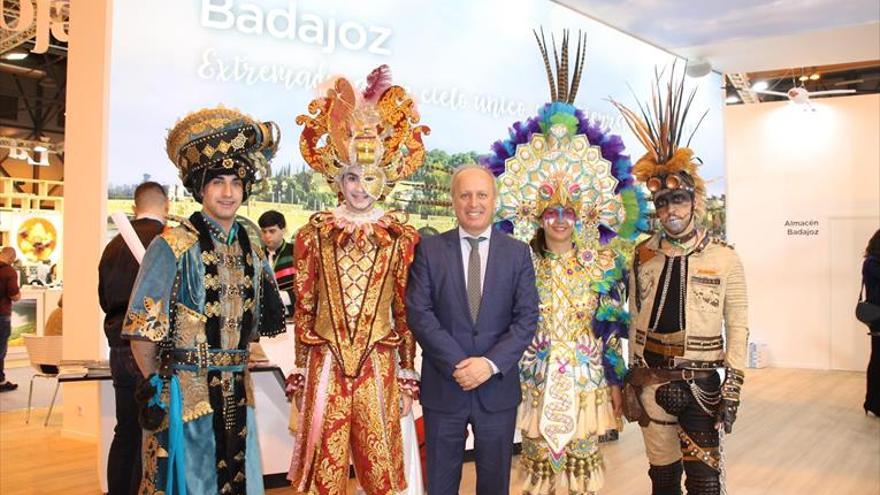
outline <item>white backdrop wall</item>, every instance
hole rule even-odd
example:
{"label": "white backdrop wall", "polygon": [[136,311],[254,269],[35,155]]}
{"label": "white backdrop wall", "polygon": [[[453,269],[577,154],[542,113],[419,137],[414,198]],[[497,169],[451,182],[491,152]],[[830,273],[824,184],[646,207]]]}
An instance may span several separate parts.
{"label": "white backdrop wall", "polygon": [[[77,173],[68,175],[65,191],[65,260],[65,289],[77,299],[67,306],[65,340],[65,358],[99,358],[104,341],[96,291],[98,258],[105,243],[108,184],[139,184],[146,173],[163,183],[177,183],[176,173],[164,153],[166,131],[176,120],[192,110],[221,103],[279,123],[284,136],[275,167],[291,164],[295,171],[304,165],[296,148],[301,127],[294,125],[294,116],[305,112],[318,84],[334,73],[361,79],[380,63],[391,64],[396,81],[407,85],[417,98],[424,122],[433,128],[425,146],[453,153],[468,151],[488,152],[493,141],[506,137],[508,125],[531,116],[547,98],[545,74],[530,30],[543,25],[548,34],[568,28],[589,33],[587,61],[576,105],[621,135],[635,159],[643,152],[605,98],[609,95],[633,105],[626,83],[631,83],[640,100],[647,97],[654,66],[672,63],[672,55],[549,1],[503,0],[430,2],[314,0],[156,0],[151,2],[95,0],[72,3],[71,18],[67,122],[68,152],[65,166]],[[701,86],[693,108],[711,110],[693,141],[706,163],[705,174],[714,180],[710,190],[714,195],[724,191],[723,136],[721,77],[715,73],[687,84]],[[97,436],[99,409],[97,387],[92,384],[65,385],[65,432],[88,437]]]}
{"label": "white backdrop wall", "polygon": [[[384,0],[353,2],[342,0],[159,0],[147,2],[118,2],[114,3],[110,96],[108,184],[138,184],[146,173],[162,183],[175,183],[177,172],[164,154],[166,131],[185,113],[220,103],[279,124],[283,136],[273,168],[290,165],[295,172],[305,166],[297,148],[301,129],[294,120],[317,94],[316,87],[332,75],[345,75],[360,83],[379,64],[390,64],[395,82],[406,86],[416,99],[423,122],[433,131],[425,139],[425,147],[453,153],[469,152],[488,153],[493,142],[507,137],[510,124],[531,117],[549,98],[547,78],[531,29],[544,28],[548,44],[565,29],[588,34],[586,64],[575,105],[622,137],[634,160],[645,153],[608,100],[609,96],[635,106],[628,83],[641,101],[649,97],[655,66],[662,68],[674,62],[672,55],[557,4],[544,0],[499,0],[427,2]],[[687,79],[688,87],[699,86],[693,113],[709,112],[693,139],[694,148],[700,151],[711,194],[723,193],[724,182],[721,75],[713,73],[699,79]]]}
{"label": "white backdrop wall", "polygon": [[813,111],[787,103],[727,106],[725,112],[728,207],[727,215],[728,235],[743,260],[749,285],[751,341],[768,344],[770,366],[828,369],[865,370],[870,346],[865,328],[853,316],[860,279],[861,259],[867,242],[880,223],[880,95],[862,95],[813,101]]}

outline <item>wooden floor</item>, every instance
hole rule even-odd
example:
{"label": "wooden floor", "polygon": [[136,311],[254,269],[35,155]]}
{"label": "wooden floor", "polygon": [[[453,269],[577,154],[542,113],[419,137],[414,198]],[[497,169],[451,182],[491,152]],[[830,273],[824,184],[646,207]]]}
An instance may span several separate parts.
{"label": "wooden floor", "polygon": [[[725,442],[728,488],[730,495],[786,494],[835,495],[880,495],[880,418],[865,416],[861,408],[864,394],[864,373],[777,369],[748,371],[740,417],[731,436]],[[0,492],[4,495],[29,494],[99,494],[94,444],[65,438],[60,435],[60,415],[54,415],[47,429],[40,422],[46,411],[38,411],[30,425],[24,425],[24,411],[0,414]],[[606,483],[601,495],[632,495],[650,493],[642,442],[638,428],[628,425],[618,441],[605,447]],[[474,464],[466,464],[461,489],[462,494],[474,493]],[[511,483],[511,493],[520,493],[516,470]],[[293,494],[290,488],[268,490],[270,494]]]}

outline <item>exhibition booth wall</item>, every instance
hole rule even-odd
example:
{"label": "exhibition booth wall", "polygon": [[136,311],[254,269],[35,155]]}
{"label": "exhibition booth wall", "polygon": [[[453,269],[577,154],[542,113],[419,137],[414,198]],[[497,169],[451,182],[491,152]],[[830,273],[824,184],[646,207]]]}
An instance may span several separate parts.
{"label": "exhibition booth wall", "polygon": [[[366,26],[366,33],[391,31],[378,53],[343,46],[311,45],[258,32],[243,32],[239,25],[246,2],[219,1],[165,2],[147,9],[141,3],[100,0],[72,4],[67,117],[64,228],[65,331],[64,356],[69,359],[99,359],[106,353],[96,292],[98,260],[107,238],[108,191],[111,186],[137,183],[145,172],[164,183],[175,185],[174,170],[164,155],[164,134],[177,118],[196,108],[222,103],[280,122],[284,143],[275,167],[302,167],[297,151],[298,129],[292,121],[314,95],[320,77],[341,72],[359,78],[380,63],[390,63],[397,80],[416,92],[424,122],[433,128],[426,147],[448,153],[485,153],[514,120],[526,118],[547,98],[546,82],[530,29],[542,25],[546,32],[580,28],[588,32],[587,64],[577,104],[621,134],[633,157],[643,152],[604,99],[609,96],[632,102],[627,83],[644,100],[655,65],[670,64],[671,55],[550,2],[523,2],[523,11],[514,15],[504,1],[477,8],[432,4],[416,15],[403,3],[389,2],[369,11],[354,12],[341,3],[283,1],[261,5],[262,23],[273,9],[285,9],[300,22],[329,23]],[[863,370],[869,350],[864,328],[851,316],[859,286],[860,257],[869,236],[880,224],[880,152],[878,148],[880,96],[870,95],[817,100],[811,110],[785,102],[722,107],[719,74],[687,82],[701,86],[694,108],[711,110],[692,144],[704,161],[711,194],[727,196],[727,236],[743,259],[749,284],[752,341],[766,345],[769,366]],[[100,411],[97,387],[86,384],[66,384],[64,430],[68,434],[96,438]],[[260,64],[278,63],[275,70],[312,75],[301,83],[284,84],[206,77],[206,66],[218,70],[243,57]],[[496,35],[481,36],[491,13]],[[203,18],[206,8],[214,8],[210,23]],[[235,14],[232,27],[216,28]]]}
{"label": "exhibition booth wall", "polygon": [[[300,171],[304,164],[298,153],[299,127],[293,122],[316,94],[316,87],[332,74],[344,74],[361,81],[377,64],[390,64],[396,82],[403,84],[416,97],[423,122],[433,129],[425,140],[426,148],[438,155],[488,153],[493,142],[506,137],[508,126],[531,116],[550,98],[545,73],[531,30],[543,26],[549,44],[552,32],[558,41],[563,28],[588,34],[586,63],[576,105],[621,136],[634,158],[644,153],[607,100],[609,96],[630,104],[649,97],[654,70],[672,64],[673,55],[549,1],[413,2],[392,1],[364,3],[284,0],[257,2],[222,0],[131,2],[96,1],[71,4],[64,229],[65,259],[65,310],[64,357],[101,359],[106,353],[97,298],[97,264],[108,235],[107,214],[129,208],[112,194],[144,180],[144,175],[170,186],[179,206],[198,207],[178,194],[176,172],[164,153],[165,132],[185,113],[220,103],[280,124],[283,140],[273,168]],[[692,144],[706,163],[704,175],[712,180],[709,193],[721,197],[725,191],[721,75],[713,73],[701,79],[687,79],[688,87],[699,87],[693,108],[710,110]],[[100,410],[97,386],[65,384],[64,434],[97,437]],[[289,204],[283,194],[241,208],[252,222],[268,204],[303,212],[309,207]],[[300,215],[290,231],[308,217]],[[314,193],[325,193],[315,180]],[[412,215],[414,223],[426,220],[420,215]]]}
{"label": "exhibition booth wall", "polygon": [[880,225],[880,94],[814,99],[810,107],[786,102],[727,106],[725,112],[727,179],[727,235],[736,248],[746,270],[749,291],[751,342],[766,344],[767,362],[769,366],[864,371],[871,347],[866,327],[855,319],[854,312],[860,285],[862,259],[868,240]]}
{"label": "exhibition booth wall", "polygon": [[[423,123],[432,130],[424,139],[428,166],[396,188],[386,204],[409,212],[415,228],[430,226],[442,232],[452,226],[451,210],[435,205],[447,200],[441,190],[423,188],[426,180],[448,181],[449,171],[465,158],[488,153],[493,142],[507,137],[510,124],[531,117],[549,98],[547,79],[532,30],[542,28],[548,43],[560,43],[563,29],[570,29],[572,61],[578,32],[587,34],[586,61],[576,103],[590,118],[623,135],[634,156],[643,153],[608,98],[635,104],[628,83],[640,99],[646,99],[655,66],[671,70],[672,55],[551,2],[543,1],[363,2],[291,0],[207,0],[164,2],[116,2],[113,7],[108,158],[108,213],[129,210],[131,190],[147,176],[171,187],[175,214],[186,214],[200,207],[178,188],[177,172],[164,153],[165,134],[175,121],[194,110],[221,104],[279,124],[282,136],[268,193],[257,193],[240,212],[253,221],[269,207],[286,214],[290,232],[303,225],[314,210],[335,206],[335,196],[307,166],[298,153],[300,129],[295,116],[307,113],[308,104],[333,75],[344,75],[361,86],[372,69],[383,63],[390,65],[393,82],[404,86],[415,100]],[[687,83],[700,88],[694,103],[695,113],[710,110],[693,142],[706,164],[703,174],[714,179],[709,193],[719,195],[724,189],[721,76],[714,73]]]}

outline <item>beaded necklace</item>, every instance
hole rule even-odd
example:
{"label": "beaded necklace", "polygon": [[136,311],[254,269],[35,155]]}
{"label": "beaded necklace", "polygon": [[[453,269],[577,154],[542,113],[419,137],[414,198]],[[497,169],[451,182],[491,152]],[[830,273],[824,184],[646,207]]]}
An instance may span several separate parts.
{"label": "beaded necklace", "polygon": [[650,328],[657,329],[662,313],[665,308],[665,304],[672,278],[672,271],[674,262],[677,258],[681,260],[680,275],[679,300],[678,308],[679,324],[684,321],[684,307],[686,295],[686,282],[687,260],[687,255],[681,256],[666,256],[667,262],[659,306],[653,324]]}

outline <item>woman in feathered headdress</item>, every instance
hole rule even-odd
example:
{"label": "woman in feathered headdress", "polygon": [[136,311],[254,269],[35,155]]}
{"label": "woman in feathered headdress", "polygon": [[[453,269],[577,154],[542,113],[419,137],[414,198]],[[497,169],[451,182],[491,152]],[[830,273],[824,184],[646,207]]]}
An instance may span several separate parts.
{"label": "woman in feathered headdress", "polygon": [[599,436],[619,427],[620,387],[626,368],[621,353],[620,340],[625,334],[628,317],[622,303],[624,270],[638,232],[647,229],[645,202],[630,176],[631,164],[619,137],[607,134],[573,105],[583,70],[585,55],[585,36],[579,36],[573,71],[569,79],[568,34],[564,33],[560,56],[553,45],[556,74],[554,78],[545,39],[535,33],[544,60],[551,92],[551,102],[544,106],[536,117],[513,124],[508,140],[496,142],[487,163],[499,176],[499,218],[501,226],[532,245],[541,314],[536,334],[519,365],[523,394],[518,421],[523,440],[524,494],[554,494],[558,481],[567,486],[570,494],[593,493],[603,486],[603,460],[598,448]]}

